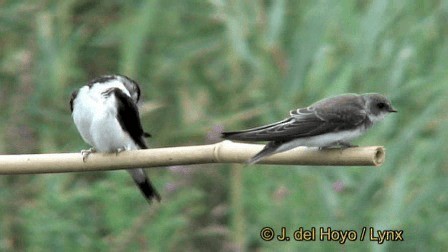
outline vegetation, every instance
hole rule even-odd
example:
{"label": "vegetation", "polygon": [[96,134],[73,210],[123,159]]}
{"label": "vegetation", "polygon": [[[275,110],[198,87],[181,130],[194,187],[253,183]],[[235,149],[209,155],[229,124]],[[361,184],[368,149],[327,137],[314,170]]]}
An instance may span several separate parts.
{"label": "vegetation", "polygon": [[[200,144],[219,141],[219,132],[257,126],[283,119],[290,110],[334,94],[377,92],[387,95],[400,112],[389,117],[356,142],[361,145],[384,145],[387,149],[386,163],[380,168],[343,167],[293,167],[226,165],[183,166],[147,170],[164,198],[161,203],[148,206],[127,174],[123,171],[73,174],[0,176],[0,251],[260,251],[310,249],[323,251],[329,249],[391,251],[414,250],[441,250],[448,247],[447,135],[448,45],[448,3],[436,0],[420,1],[359,0],[325,1],[196,0],[176,1],[171,0],[93,1],[82,0],[48,1],[4,0],[0,5],[0,152],[5,154],[75,152],[87,147],[78,134],[71,119],[68,103],[71,92],[96,76],[109,73],[125,74],[139,82],[143,89],[142,119],[145,129],[151,133],[150,145],[154,147]],[[344,244],[334,241],[299,242],[262,241],[259,231],[266,226],[272,227],[278,235],[282,226],[290,230],[330,227],[334,230],[356,230],[358,239]],[[380,230],[403,230],[404,241],[389,242],[358,241],[362,227]]]}

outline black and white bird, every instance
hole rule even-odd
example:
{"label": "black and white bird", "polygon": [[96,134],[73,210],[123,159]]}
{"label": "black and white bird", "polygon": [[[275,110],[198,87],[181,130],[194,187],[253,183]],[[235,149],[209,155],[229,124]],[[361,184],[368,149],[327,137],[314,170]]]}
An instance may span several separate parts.
{"label": "black and white bird", "polygon": [[343,147],[355,147],[350,142],[361,135],[374,124],[382,120],[388,114],[392,112],[397,112],[392,106],[390,100],[380,94],[374,93],[368,93],[366,94],[345,94],[321,100],[305,108],[301,108],[290,111],[290,117],[275,123],[259,127],[246,130],[230,132],[223,132],[222,137],[229,140],[246,141],[269,141],[263,149],[249,160],[248,162],[252,164],[257,162],[264,158],[273,154],[286,151],[299,146],[316,147],[325,148],[338,146]]}
{"label": "black and white bird", "polygon": [[[84,162],[91,152],[99,152],[116,153],[127,150],[148,149],[145,138],[151,136],[142,129],[142,127],[137,106],[140,96],[140,87],[136,82],[126,76],[118,75],[105,75],[93,80],[73,93],[70,102],[70,106],[74,122],[83,140],[91,146],[91,149],[81,151]],[[154,199],[160,201],[161,197],[150,181],[143,169],[136,168],[128,170],[133,179],[140,189],[146,199],[150,202]]]}

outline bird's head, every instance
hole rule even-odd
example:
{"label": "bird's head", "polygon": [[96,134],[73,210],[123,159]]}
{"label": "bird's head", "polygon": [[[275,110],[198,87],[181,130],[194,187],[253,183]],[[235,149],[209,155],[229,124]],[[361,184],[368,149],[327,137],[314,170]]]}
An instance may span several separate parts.
{"label": "bird's head", "polygon": [[369,94],[364,94],[363,97],[366,102],[367,107],[370,119],[374,122],[382,120],[387,114],[397,112],[397,111],[391,104],[390,100],[388,99],[384,96],[380,94],[375,93],[371,93]]}

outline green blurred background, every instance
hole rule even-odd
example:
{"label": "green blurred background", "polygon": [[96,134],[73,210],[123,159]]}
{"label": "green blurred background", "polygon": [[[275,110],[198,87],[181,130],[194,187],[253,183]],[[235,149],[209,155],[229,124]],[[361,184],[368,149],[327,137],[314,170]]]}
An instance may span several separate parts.
{"label": "green blurred background", "polygon": [[[0,176],[0,251],[295,251],[299,249],[327,250],[416,251],[439,251],[448,248],[448,161],[447,157],[448,33],[448,2],[437,0],[373,0],[309,1],[218,0],[100,1],[76,0],[54,1],[0,0],[0,152],[5,154],[75,152],[87,147],[74,127],[68,105],[70,94],[89,80],[103,74],[118,73],[128,75],[142,85],[143,97],[141,112],[144,128],[153,135],[149,145],[156,147],[217,143],[221,131],[253,127],[284,119],[290,109],[301,107],[328,96],[350,92],[379,92],[389,97],[400,113],[391,115],[354,143],[361,145],[383,145],[388,149],[385,164],[380,167],[315,167],[220,165],[180,166],[147,170],[164,200],[149,207],[125,171],[85,173],[8,176]],[[272,227],[278,233],[283,226],[290,232],[301,227],[307,229],[320,227],[360,232],[363,227],[403,231],[404,242],[392,242],[348,241],[343,245],[331,241],[298,242],[262,241],[259,233],[264,226]]]}

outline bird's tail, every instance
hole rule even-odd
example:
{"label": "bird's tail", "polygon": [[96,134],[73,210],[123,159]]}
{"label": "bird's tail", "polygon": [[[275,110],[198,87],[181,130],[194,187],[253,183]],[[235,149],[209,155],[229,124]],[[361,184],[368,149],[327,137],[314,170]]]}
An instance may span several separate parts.
{"label": "bird's tail", "polygon": [[277,153],[279,148],[283,142],[279,141],[272,141],[265,145],[265,146],[263,149],[251,158],[248,160],[248,164],[254,164],[258,162],[266,157],[274,154]]}
{"label": "bird's tail", "polygon": [[151,182],[143,169],[139,168],[136,169],[127,170],[131,175],[133,179],[148,202],[151,203],[153,199],[156,199],[159,203],[161,199],[160,195]]}

